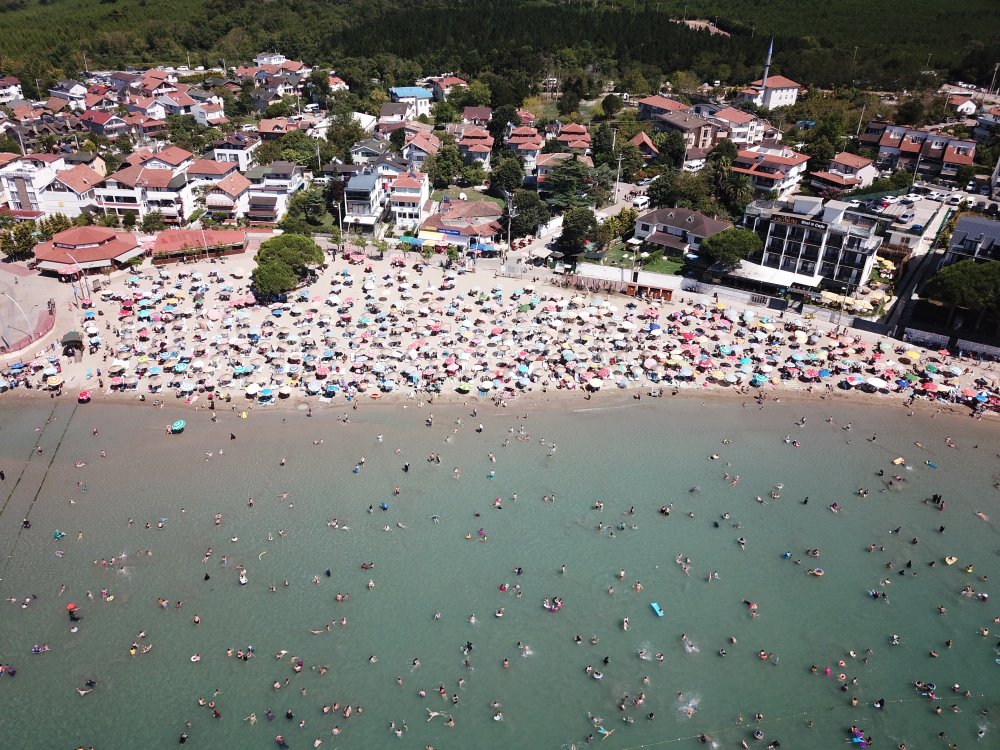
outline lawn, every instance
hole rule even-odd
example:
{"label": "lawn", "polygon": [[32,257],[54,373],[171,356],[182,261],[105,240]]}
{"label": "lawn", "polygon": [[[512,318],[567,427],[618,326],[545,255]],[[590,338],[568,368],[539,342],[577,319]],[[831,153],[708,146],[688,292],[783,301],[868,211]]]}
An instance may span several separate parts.
{"label": "lawn", "polygon": [[[675,275],[679,274],[684,265],[683,259],[676,256],[662,256],[658,254],[642,264],[641,270],[668,275]],[[623,268],[632,269],[631,253],[626,251],[624,244],[619,241],[610,245],[604,264]]]}
{"label": "lawn", "polygon": [[468,201],[487,201],[495,203],[503,208],[505,202],[498,197],[494,197],[470,188],[464,188],[452,187],[447,189],[434,191],[432,195],[432,200],[440,202],[447,196],[453,201],[458,201],[462,199],[460,197],[463,193]]}

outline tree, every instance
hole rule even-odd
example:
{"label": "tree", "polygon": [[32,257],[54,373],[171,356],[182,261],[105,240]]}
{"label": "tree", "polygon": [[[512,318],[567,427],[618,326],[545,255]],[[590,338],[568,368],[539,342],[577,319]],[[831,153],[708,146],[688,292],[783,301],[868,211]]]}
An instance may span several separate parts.
{"label": "tree", "polygon": [[567,210],[563,215],[563,229],[558,241],[561,251],[567,255],[577,255],[583,251],[586,242],[593,239],[597,225],[596,217],[592,209],[585,207],[575,207]]}
{"label": "tree", "polygon": [[724,179],[720,188],[722,194],[734,214],[742,214],[747,206],[753,199],[755,191],[753,184],[749,177],[740,173],[729,172]]}
{"label": "tree", "polygon": [[927,283],[923,292],[925,297],[941,302],[951,308],[951,314],[954,315],[955,308],[963,308],[978,314],[977,327],[984,315],[1000,311],[1000,263],[992,262],[977,263],[973,260],[965,260],[945,267],[934,275]]}
{"label": "tree", "polygon": [[62,214],[55,214],[37,222],[37,233],[40,240],[49,241],[56,234],[72,227],[72,223],[66,215]]}
{"label": "tree", "polygon": [[647,194],[651,202],[654,207],[672,207],[674,198],[674,183],[675,175],[672,173],[662,173],[659,177],[651,183],[648,189]]}
{"label": "tree", "polygon": [[389,137],[389,141],[394,151],[401,152],[405,144],[407,133],[404,128],[400,127],[392,131]]}
{"label": "tree", "polygon": [[481,80],[474,80],[466,87],[455,88],[451,93],[447,101],[454,106],[456,110],[460,110],[468,106],[489,106],[492,100],[492,94],[489,85]]}
{"label": "tree", "polygon": [[34,248],[38,241],[36,234],[36,224],[32,221],[21,221],[0,231],[0,251],[6,256],[14,260],[22,260],[32,257],[34,253]]}
{"label": "tree", "polygon": [[589,170],[585,164],[574,156],[558,163],[545,177],[543,188],[546,193],[545,199],[550,206],[558,210],[563,210],[574,207],[590,206],[591,201],[588,195],[584,180],[589,177]]}
{"label": "tree", "polygon": [[579,95],[573,92],[564,92],[557,103],[557,110],[560,116],[568,116],[575,112],[579,109],[580,101]]}
{"label": "tree", "polygon": [[515,106],[507,104],[498,107],[493,111],[491,119],[487,127],[488,130],[497,143],[502,142],[508,123],[515,128],[521,125],[522,121]]}
{"label": "tree", "polygon": [[501,160],[492,170],[490,177],[491,185],[498,190],[508,195],[512,193],[523,184],[524,176],[524,171],[520,159],[515,157],[514,159],[506,158]]}
{"label": "tree", "polygon": [[898,106],[895,120],[901,124],[918,126],[924,123],[926,113],[926,108],[923,101],[919,98],[911,98]]}
{"label": "tree", "polygon": [[289,291],[310,274],[313,268],[321,264],[324,258],[323,253],[319,246],[308,237],[295,234],[282,234],[263,243],[255,256],[256,267],[252,275],[253,288],[259,295],[268,296]]}
{"label": "tree", "polygon": [[163,214],[157,211],[151,211],[144,216],[139,227],[143,233],[149,234],[163,230],[166,226]]}
{"label": "tree", "polygon": [[454,181],[461,170],[463,165],[461,156],[455,144],[446,144],[441,145],[438,151],[425,162],[425,170],[435,188],[446,188]]}
{"label": "tree", "polygon": [[311,71],[306,83],[306,87],[310,94],[312,101],[319,103],[323,103],[333,94],[329,84],[329,71],[325,69],[317,67]]}
{"label": "tree", "polygon": [[749,230],[738,228],[731,228],[705,239],[701,244],[701,252],[713,262],[728,268],[736,266],[739,262],[762,248],[763,243],[759,235]]}
{"label": "tree", "polygon": [[475,160],[472,164],[465,166],[461,169],[462,180],[469,186],[478,186],[483,184],[486,179],[486,172],[481,162]]}
{"label": "tree", "polygon": [[220,138],[222,134],[218,129],[201,126],[192,115],[167,115],[168,139],[174,145],[196,154],[201,154],[216,140]]}
{"label": "tree", "polygon": [[19,144],[16,139],[7,134],[3,134],[0,138],[0,153],[6,153],[21,154],[21,149]]}
{"label": "tree", "polygon": [[[514,209],[514,214],[510,224],[512,237],[516,238],[521,237],[534,233],[538,225],[547,224],[551,217],[548,208],[534,190],[518,189],[513,194],[511,202]],[[508,219],[507,208],[501,218],[501,226],[506,228]]]}
{"label": "tree", "polygon": [[644,166],[644,159],[642,153],[637,146],[631,144],[627,144],[619,149],[621,176],[625,181],[632,181],[636,175]]}
{"label": "tree", "polygon": [[815,161],[813,162],[826,164],[832,160],[836,153],[834,146],[826,137],[821,137],[806,145],[803,151]]}
{"label": "tree", "polygon": [[661,164],[676,169],[681,169],[685,159],[687,146],[684,138],[680,132],[672,129],[666,132],[654,135],[653,140],[654,144],[660,152],[657,161]]}
{"label": "tree", "polygon": [[710,153],[708,158],[710,163],[722,168],[729,168],[738,156],[738,150],[736,144],[731,140],[727,138],[720,141]]}
{"label": "tree", "polygon": [[440,101],[435,104],[432,109],[432,114],[436,124],[440,125],[455,122],[458,118],[458,112],[455,106],[448,101]]}
{"label": "tree", "polygon": [[344,158],[348,155],[351,147],[359,141],[365,138],[367,134],[349,110],[334,115],[331,120],[331,124],[327,131],[327,141],[337,155]]}
{"label": "tree", "polygon": [[602,110],[606,118],[611,118],[619,111],[623,108],[624,104],[623,100],[617,95],[612,93],[605,96],[601,104]]}
{"label": "tree", "polygon": [[133,230],[137,222],[137,211],[126,211],[122,218],[122,227],[127,230]]}

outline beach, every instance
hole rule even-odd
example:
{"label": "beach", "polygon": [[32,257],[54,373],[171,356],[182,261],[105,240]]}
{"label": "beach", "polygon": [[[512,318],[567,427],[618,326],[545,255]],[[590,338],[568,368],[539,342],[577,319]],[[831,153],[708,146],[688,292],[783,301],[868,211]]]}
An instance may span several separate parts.
{"label": "beach", "polygon": [[[722,748],[750,744],[813,747],[851,740],[851,725],[884,746],[988,742],[997,706],[992,690],[999,628],[990,586],[997,575],[996,488],[1000,475],[990,420],[969,420],[968,409],[886,399],[770,393],[760,404],[751,397],[705,398],[689,389],[665,397],[522,395],[508,404],[351,401],[309,413],[307,401],[247,412],[235,402],[210,411],[129,399],[77,405],[73,399],[5,398],[0,405],[0,464],[5,472],[0,533],[5,616],[0,661],[17,672],[0,676],[13,720],[9,740],[20,746],[167,747],[180,739],[201,747],[273,747],[279,734],[289,746],[456,747],[583,746],[587,740],[618,747],[706,742]],[[914,688],[915,681],[936,683],[935,701]],[[167,436],[163,425],[185,418],[185,432]]]}

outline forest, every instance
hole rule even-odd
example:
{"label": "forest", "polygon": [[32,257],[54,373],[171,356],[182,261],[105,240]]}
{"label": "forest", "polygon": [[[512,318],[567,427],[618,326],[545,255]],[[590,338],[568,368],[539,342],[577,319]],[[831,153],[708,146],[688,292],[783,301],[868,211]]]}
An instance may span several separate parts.
{"label": "forest", "polygon": [[[173,64],[217,66],[223,58],[229,66],[249,61],[260,49],[280,50],[290,57],[333,68],[361,95],[374,84],[408,83],[418,76],[449,70],[471,77],[493,76],[494,104],[516,101],[531,92],[543,77],[579,74],[651,87],[682,70],[700,79],[742,84],[759,76],[769,40],[774,37],[774,70],[813,87],[853,86],[894,90],[933,85],[945,76],[986,85],[1000,56],[1000,4],[992,0],[963,0],[962,4],[923,0],[845,0],[809,3],[791,0],[333,0],[0,0],[0,72],[20,76],[27,94],[60,78],[76,76],[80,70]],[[695,31],[677,21],[685,17],[711,19],[729,35]]]}

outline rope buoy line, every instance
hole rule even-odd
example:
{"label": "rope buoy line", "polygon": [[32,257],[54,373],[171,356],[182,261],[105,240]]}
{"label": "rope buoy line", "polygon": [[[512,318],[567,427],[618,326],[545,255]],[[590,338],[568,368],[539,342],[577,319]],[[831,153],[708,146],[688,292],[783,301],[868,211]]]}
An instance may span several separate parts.
{"label": "rope buoy line", "polygon": [[[13,485],[2,507],[0,507],[0,516],[1,518],[14,494],[32,458],[35,454],[44,434],[44,427],[36,440],[22,466],[18,476]],[[46,422],[46,426],[51,423],[50,421],[56,409],[56,405],[54,405]]]}
{"label": "rope buoy line", "polygon": [[[34,506],[37,501],[42,489],[60,448],[64,440],[79,404],[78,403],[73,405],[73,409],[58,440],[49,460],[37,489],[25,514],[25,519],[28,519]],[[21,526],[18,531],[10,551],[4,564],[3,575],[5,575],[12,559],[17,545],[25,529]],[[41,438],[39,435],[39,441],[36,441],[36,448]],[[53,406],[53,411],[50,415],[50,419],[55,410]]]}

